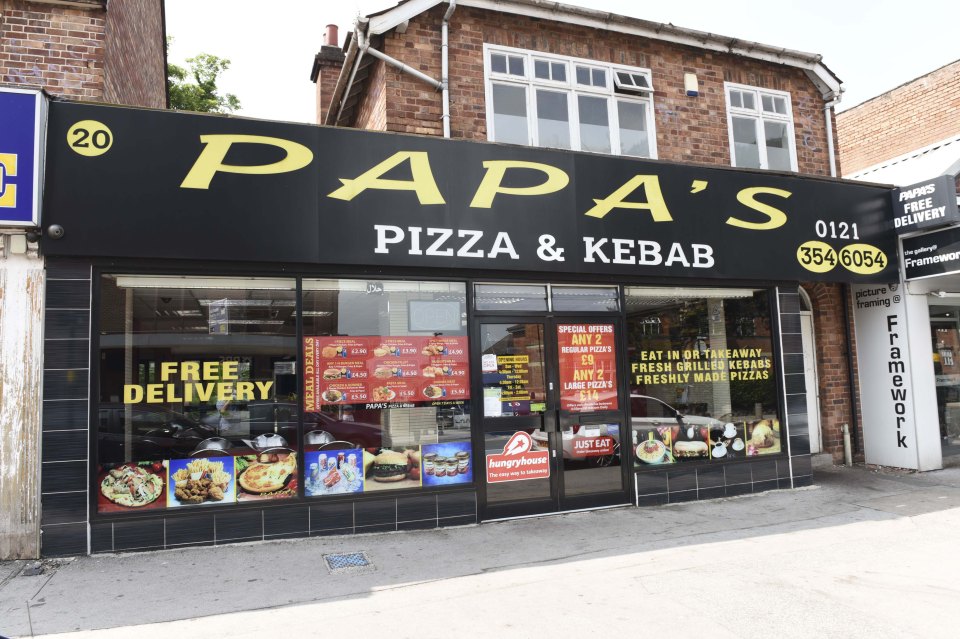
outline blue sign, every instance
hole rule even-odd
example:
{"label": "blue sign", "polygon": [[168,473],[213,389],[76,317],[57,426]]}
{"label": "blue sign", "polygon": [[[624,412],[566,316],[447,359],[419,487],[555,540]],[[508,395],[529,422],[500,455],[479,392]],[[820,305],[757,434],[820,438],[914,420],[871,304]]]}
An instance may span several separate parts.
{"label": "blue sign", "polygon": [[0,92],[0,226],[12,226],[33,227],[39,225],[40,193],[42,102],[42,92],[2,88]]}

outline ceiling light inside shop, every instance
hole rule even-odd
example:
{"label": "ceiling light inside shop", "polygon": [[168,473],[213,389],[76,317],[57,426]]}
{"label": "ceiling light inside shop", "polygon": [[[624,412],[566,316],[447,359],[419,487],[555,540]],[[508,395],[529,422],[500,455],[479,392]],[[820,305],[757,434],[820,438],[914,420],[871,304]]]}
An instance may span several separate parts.
{"label": "ceiling light inside shop", "polygon": [[369,292],[372,284],[385,293],[395,292],[400,293],[458,293],[462,299],[464,288],[464,284],[456,282],[379,281],[367,280],[351,280],[347,279],[335,280],[313,280],[303,279],[302,286],[303,291],[314,291]]}
{"label": "ceiling light inside shop", "polygon": [[120,288],[151,288],[188,289],[263,290],[278,290],[293,291],[297,288],[295,281],[290,279],[270,278],[199,277],[181,276],[160,276],[116,275],[116,285]]}
{"label": "ceiling light inside shop", "polygon": [[645,298],[649,297],[663,299],[702,299],[706,298],[717,299],[745,298],[752,297],[759,289],[717,288],[694,288],[626,287],[625,294],[630,304],[630,298]]}
{"label": "ceiling light inside shop", "polygon": [[293,299],[234,299],[220,299],[216,300],[210,299],[200,299],[196,301],[202,306],[225,306],[248,307],[293,307],[296,305]]}

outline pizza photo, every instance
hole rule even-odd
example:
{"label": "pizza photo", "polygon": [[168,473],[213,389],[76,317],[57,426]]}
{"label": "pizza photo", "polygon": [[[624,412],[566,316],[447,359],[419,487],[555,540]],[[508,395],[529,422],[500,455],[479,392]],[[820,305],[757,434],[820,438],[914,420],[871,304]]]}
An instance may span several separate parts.
{"label": "pizza photo", "polygon": [[152,472],[155,466],[160,465],[160,472],[164,471],[162,464],[158,462],[146,467],[135,464],[124,464],[109,470],[101,481],[100,490],[102,496],[114,504],[129,508],[141,508],[152,504],[158,500],[163,493],[164,482],[159,474]]}
{"label": "pizza photo", "polygon": [[297,471],[296,455],[291,453],[276,461],[270,461],[266,462],[258,461],[249,464],[238,476],[238,484],[243,491],[252,495],[273,495],[286,494],[290,489],[291,482]]}

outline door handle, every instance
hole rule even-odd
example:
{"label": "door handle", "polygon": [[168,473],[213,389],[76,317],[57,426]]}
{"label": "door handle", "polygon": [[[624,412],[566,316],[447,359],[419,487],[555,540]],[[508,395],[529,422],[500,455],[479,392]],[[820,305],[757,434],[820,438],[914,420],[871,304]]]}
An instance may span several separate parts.
{"label": "door handle", "polygon": [[553,389],[554,391],[554,386],[552,382],[549,382],[548,385],[548,390],[552,391]]}

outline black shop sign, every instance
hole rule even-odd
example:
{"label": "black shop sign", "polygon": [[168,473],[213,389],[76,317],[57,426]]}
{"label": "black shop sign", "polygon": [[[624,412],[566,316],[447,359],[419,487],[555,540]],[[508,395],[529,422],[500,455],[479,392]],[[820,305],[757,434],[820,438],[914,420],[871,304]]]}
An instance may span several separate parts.
{"label": "black shop sign", "polygon": [[943,175],[926,181],[895,189],[892,194],[893,225],[899,235],[920,230],[927,230],[960,222],[960,212],[958,212],[956,188],[954,177],[947,175]]}
{"label": "black shop sign", "polygon": [[923,235],[903,239],[903,257],[905,276],[906,281],[960,272],[960,227],[953,227]]}
{"label": "black shop sign", "polygon": [[842,181],[722,168],[710,168],[581,153],[222,117],[55,102],[50,111],[44,226],[61,225],[62,239],[45,238],[41,249],[48,255],[162,258],[510,271],[702,278],[882,282],[895,278],[895,236],[890,230],[890,189]]}

